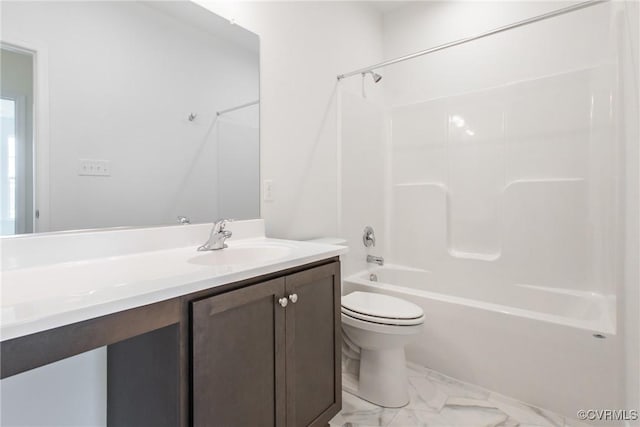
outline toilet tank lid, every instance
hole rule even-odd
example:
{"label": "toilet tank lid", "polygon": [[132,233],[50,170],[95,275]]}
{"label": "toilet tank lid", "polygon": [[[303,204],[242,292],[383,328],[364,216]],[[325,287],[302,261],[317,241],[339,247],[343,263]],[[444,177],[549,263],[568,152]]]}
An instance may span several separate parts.
{"label": "toilet tank lid", "polygon": [[398,298],[386,295],[369,292],[362,292],[356,291],[342,297],[342,307],[361,314],[389,319],[411,319],[420,318],[424,313],[421,307],[408,301]]}
{"label": "toilet tank lid", "polygon": [[329,244],[332,245],[347,246],[347,240],[343,238],[335,237],[323,237],[321,238],[316,238],[307,240],[307,241],[315,243]]}

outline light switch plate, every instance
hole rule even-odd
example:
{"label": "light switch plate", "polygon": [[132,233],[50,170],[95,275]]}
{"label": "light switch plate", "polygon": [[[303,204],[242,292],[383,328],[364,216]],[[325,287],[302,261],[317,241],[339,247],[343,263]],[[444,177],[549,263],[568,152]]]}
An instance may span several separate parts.
{"label": "light switch plate", "polygon": [[110,176],[110,169],[109,160],[79,159],[78,175],[83,176]]}
{"label": "light switch plate", "polygon": [[273,190],[273,180],[269,179],[265,179],[263,182],[263,201],[268,202],[272,202],[274,201]]}

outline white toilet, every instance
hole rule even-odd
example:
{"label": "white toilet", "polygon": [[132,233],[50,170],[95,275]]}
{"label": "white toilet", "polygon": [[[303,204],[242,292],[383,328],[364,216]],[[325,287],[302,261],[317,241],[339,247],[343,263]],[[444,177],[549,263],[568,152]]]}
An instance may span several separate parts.
{"label": "white toilet", "polygon": [[409,401],[407,374],[404,348],[423,327],[424,319],[424,312],[419,306],[399,298],[368,292],[354,292],[342,297],[342,328],[347,340],[356,345],[360,351],[360,360],[359,377],[357,385],[344,384],[345,390],[379,406],[388,407],[401,407],[406,405]]}

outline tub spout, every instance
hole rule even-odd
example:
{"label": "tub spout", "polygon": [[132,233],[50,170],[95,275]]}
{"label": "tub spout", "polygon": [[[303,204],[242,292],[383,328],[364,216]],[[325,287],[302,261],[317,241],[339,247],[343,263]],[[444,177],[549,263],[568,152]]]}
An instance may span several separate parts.
{"label": "tub spout", "polygon": [[371,255],[367,255],[367,263],[374,263],[379,265],[382,266],[384,265],[384,261],[383,257],[379,257]]}

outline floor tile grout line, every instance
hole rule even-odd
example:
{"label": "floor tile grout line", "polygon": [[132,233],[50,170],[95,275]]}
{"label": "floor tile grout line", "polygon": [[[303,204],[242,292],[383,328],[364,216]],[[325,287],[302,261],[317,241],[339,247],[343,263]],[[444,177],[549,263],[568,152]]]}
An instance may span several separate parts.
{"label": "floor tile grout line", "polygon": [[406,405],[405,407],[399,408],[393,416],[390,421],[386,426],[387,427],[393,426],[392,425],[395,420],[399,415],[402,410],[406,408]]}

